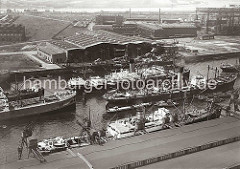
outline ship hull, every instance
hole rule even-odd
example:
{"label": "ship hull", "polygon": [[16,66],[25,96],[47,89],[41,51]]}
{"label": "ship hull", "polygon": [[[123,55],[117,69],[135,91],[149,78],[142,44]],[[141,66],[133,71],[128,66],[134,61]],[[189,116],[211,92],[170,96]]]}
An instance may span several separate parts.
{"label": "ship hull", "polygon": [[233,89],[233,87],[237,78],[237,76],[231,80],[227,82],[225,82],[216,86],[215,90],[214,88],[213,90],[208,88],[207,90],[202,93],[220,92],[225,92]]}
{"label": "ship hull", "polygon": [[[183,125],[188,125],[209,120],[211,120],[219,118],[221,115],[221,109],[217,109],[212,113],[208,113],[204,115],[194,118],[190,121],[188,122],[184,122]],[[165,130],[170,128],[164,125],[165,124],[162,124],[158,125],[149,127],[145,126],[146,133],[147,132],[149,133]],[[125,138],[134,136],[134,132],[129,132],[125,134],[122,134],[118,135],[117,139]],[[111,127],[109,127],[108,130],[110,134],[112,134],[113,137],[117,134],[119,133],[116,133],[116,130],[111,130]]]}
{"label": "ship hull", "polygon": [[[165,93],[149,95],[142,96],[128,97],[116,98],[108,97],[104,98],[107,100],[109,104],[118,105],[122,105],[135,104],[141,102],[150,102],[157,101],[161,100],[166,101],[169,99],[177,101],[179,100],[183,100],[184,94],[183,92],[179,92],[175,93]],[[214,90],[213,88],[213,90],[209,88],[203,91],[197,89],[193,89],[189,91],[185,92],[187,93],[187,98],[192,98],[194,94],[199,94],[199,92],[204,93],[221,92],[219,91],[224,92],[230,90],[232,90],[234,85],[237,78],[237,76],[236,76],[227,82],[223,82],[222,84],[218,84]]]}
{"label": "ship hull", "polygon": [[22,117],[29,116],[37,115],[47,113],[55,112],[66,109],[75,108],[76,108],[76,100],[75,95],[64,99],[52,102],[39,104],[30,106],[8,111],[0,112],[0,120],[5,120],[9,119]]}
{"label": "ship hull", "polygon": [[[143,96],[139,96],[127,98],[125,98],[127,97],[118,99],[110,98],[106,98],[109,104],[118,105],[130,105],[145,102],[152,102],[161,100],[166,101],[170,99],[176,101],[185,99],[184,98],[184,92],[178,92],[176,93],[165,93],[150,95]],[[189,91],[186,92],[186,97],[188,98],[192,98],[195,94],[199,93],[200,90],[196,89]]]}
{"label": "ship hull", "polygon": [[20,92],[20,94],[18,94],[17,90],[15,93],[13,92],[9,94],[10,93],[6,93],[7,96],[9,101],[16,101],[20,99],[27,99],[31,98],[38,97],[42,96],[44,91],[40,90],[37,92],[33,91],[25,92]]}
{"label": "ship hull", "polygon": [[213,110],[216,112],[210,113],[209,113],[205,115],[195,118],[191,121],[190,122],[186,122],[185,125],[187,125],[200,122],[214,119],[219,118],[221,115],[221,109]]}
{"label": "ship hull", "polygon": [[239,67],[235,66],[230,66],[224,67],[226,66],[220,66],[220,68],[221,68],[223,72],[239,72]]}
{"label": "ship hull", "polygon": [[[121,90],[135,89],[141,87],[141,82],[143,81],[138,79],[130,80],[124,79],[126,80],[119,80],[112,83],[107,83],[96,86],[80,85],[71,85],[70,88],[76,90],[81,93],[83,92],[86,93],[90,93],[99,91],[110,90],[116,89]],[[154,80],[155,82],[155,83],[164,81],[166,79],[172,80],[172,78],[177,79],[177,75],[173,76],[175,77],[163,75],[157,74],[159,75],[156,75],[148,77],[144,80],[143,80],[145,85],[146,84],[151,80]],[[190,74],[190,70],[185,70],[183,74],[183,77],[184,81],[188,81]]]}

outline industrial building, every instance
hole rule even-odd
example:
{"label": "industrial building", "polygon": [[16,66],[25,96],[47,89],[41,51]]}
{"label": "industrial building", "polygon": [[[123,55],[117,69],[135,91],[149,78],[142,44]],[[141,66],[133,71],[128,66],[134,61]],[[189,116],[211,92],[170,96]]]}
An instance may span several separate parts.
{"label": "industrial building", "polygon": [[115,24],[120,25],[123,23],[124,19],[124,17],[120,15],[97,15],[95,21],[96,19],[96,25],[111,25]]}
{"label": "industrial building", "polygon": [[147,18],[127,18],[126,21],[131,21],[138,22],[136,21],[147,22],[158,23],[159,21],[159,19]]}
{"label": "industrial building", "polygon": [[38,57],[41,57],[53,63],[66,63],[66,61],[69,63],[73,63],[92,62],[97,59],[106,60],[126,55],[131,58],[139,56],[151,51],[152,49],[152,45],[154,41],[147,39],[139,37],[132,36],[132,37],[125,36],[105,31],[85,31],[73,36],[67,37],[62,40],[56,41],[58,40],[50,41],[45,47],[39,47],[38,52]]}
{"label": "industrial building", "polygon": [[167,24],[180,23],[184,22],[183,21],[182,19],[162,19],[161,22]]}
{"label": "industrial building", "polygon": [[190,24],[186,23],[178,24],[157,24],[141,22],[137,22],[138,32],[139,35],[153,39],[171,38],[184,37],[193,37],[197,36],[197,29],[195,25]]}
{"label": "industrial building", "polygon": [[0,24],[0,41],[5,42],[18,42],[25,41],[26,39],[25,31],[25,27],[23,25],[7,24]]}
{"label": "industrial building", "polygon": [[127,21],[125,22],[121,25],[112,25],[112,27],[113,31],[120,34],[132,36],[134,35],[138,35],[137,29],[137,25],[136,22],[131,21]]}
{"label": "industrial building", "polygon": [[147,22],[131,21],[126,21],[121,25],[113,25],[112,27],[114,32],[121,34],[133,36],[133,35],[138,36],[138,35],[146,38],[157,39],[167,38],[182,37],[193,37],[197,36],[197,28],[195,25],[187,23],[166,24],[151,23]]}
{"label": "industrial building", "polygon": [[[205,23],[209,26],[215,26],[216,24],[227,25],[228,22],[227,19],[224,19],[219,21],[216,19],[210,19],[207,21],[205,21],[209,23]],[[217,23],[218,22],[220,23]]]}
{"label": "industrial building", "polygon": [[47,44],[38,46],[37,51],[37,55],[42,59],[51,63],[62,63],[66,62],[66,54],[64,50],[56,46],[51,44],[51,43],[46,42],[46,43]]}
{"label": "industrial building", "polygon": [[219,35],[240,35],[240,11],[238,6],[231,6],[233,7],[223,8],[197,8],[196,13],[197,13],[197,17],[201,19],[201,21],[205,28],[205,33],[207,34],[211,32],[212,33]]}

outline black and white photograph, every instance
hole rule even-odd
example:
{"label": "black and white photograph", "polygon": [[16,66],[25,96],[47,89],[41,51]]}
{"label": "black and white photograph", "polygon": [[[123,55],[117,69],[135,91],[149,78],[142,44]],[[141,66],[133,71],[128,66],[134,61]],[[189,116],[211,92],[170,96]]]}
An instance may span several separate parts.
{"label": "black and white photograph", "polygon": [[240,0],[0,0],[0,169],[236,169],[240,168],[240,4]]}

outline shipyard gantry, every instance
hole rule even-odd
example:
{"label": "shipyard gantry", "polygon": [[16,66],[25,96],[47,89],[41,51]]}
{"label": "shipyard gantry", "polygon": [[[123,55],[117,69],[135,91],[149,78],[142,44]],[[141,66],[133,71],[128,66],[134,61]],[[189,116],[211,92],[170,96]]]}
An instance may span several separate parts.
{"label": "shipyard gantry", "polygon": [[[221,34],[224,30],[225,32],[225,34],[233,35],[237,33],[240,26],[240,8],[238,7],[233,7],[231,8],[197,8],[196,10],[197,18],[199,14],[200,15],[204,18],[206,25],[206,34],[208,34],[210,25],[211,26],[215,26],[215,33],[217,34]],[[224,29],[225,26],[225,31]]]}

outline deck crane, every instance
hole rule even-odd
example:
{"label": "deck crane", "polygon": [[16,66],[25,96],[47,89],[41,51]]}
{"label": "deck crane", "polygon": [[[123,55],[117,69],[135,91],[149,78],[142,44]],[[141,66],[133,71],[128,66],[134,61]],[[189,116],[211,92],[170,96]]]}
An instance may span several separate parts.
{"label": "deck crane", "polygon": [[46,162],[46,160],[43,156],[38,150],[37,141],[37,139],[32,138],[33,128],[33,123],[29,123],[24,129],[22,133],[20,143],[18,147],[18,159],[21,160],[22,158],[22,156],[24,145],[28,151],[28,157],[29,159],[30,153],[33,153],[35,158],[39,160],[42,164],[42,162]]}

